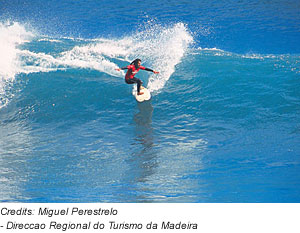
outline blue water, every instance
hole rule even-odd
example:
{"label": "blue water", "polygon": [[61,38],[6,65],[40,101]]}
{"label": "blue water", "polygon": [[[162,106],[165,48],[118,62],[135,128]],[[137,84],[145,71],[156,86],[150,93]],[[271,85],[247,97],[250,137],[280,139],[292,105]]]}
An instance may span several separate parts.
{"label": "blue water", "polygon": [[[0,3],[0,202],[273,202],[300,202],[300,2],[296,0],[284,1],[157,1],[69,1],[65,0],[45,1],[6,0]],[[138,104],[132,95],[133,87],[124,83],[124,72],[116,72],[116,68],[124,66],[137,57],[141,58],[144,66],[160,71],[159,76],[141,70],[137,75],[152,92],[152,100]]]}

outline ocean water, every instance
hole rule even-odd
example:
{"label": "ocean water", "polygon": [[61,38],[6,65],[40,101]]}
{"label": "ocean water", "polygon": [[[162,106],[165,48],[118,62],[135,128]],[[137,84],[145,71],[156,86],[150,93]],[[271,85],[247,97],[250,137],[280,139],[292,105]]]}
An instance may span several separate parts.
{"label": "ocean water", "polygon": [[[0,202],[247,202],[300,202],[300,2],[296,0],[255,1],[137,1],[91,1],[87,0],[71,1],[64,0],[44,1],[1,0],[0,6]],[[141,58],[144,66],[160,71],[158,75],[141,70],[137,75],[151,91],[152,100],[137,104],[132,94],[134,86],[124,83],[124,72],[116,72],[116,68],[125,66],[136,58]]]}

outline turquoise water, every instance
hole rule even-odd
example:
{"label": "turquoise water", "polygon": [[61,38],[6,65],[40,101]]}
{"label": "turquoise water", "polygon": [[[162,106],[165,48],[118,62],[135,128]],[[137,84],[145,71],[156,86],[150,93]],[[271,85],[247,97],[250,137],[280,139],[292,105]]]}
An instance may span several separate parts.
{"label": "turquoise water", "polygon": [[[250,1],[237,3],[229,1],[174,2],[162,1],[158,3],[133,1],[38,1],[2,1],[0,7],[0,48],[2,52],[0,62],[0,202],[300,202],[300,197],[300,117],[300,90],[299,3],[295,1],[262,2]],[[160,71],[159,76],[141,70],[137,75],[152,92],[152,100],[138,104],[132,95],[132,87],[124,83],[124,73],[114,70],[129,63],[137,57],[141,58],[144,66]]]}

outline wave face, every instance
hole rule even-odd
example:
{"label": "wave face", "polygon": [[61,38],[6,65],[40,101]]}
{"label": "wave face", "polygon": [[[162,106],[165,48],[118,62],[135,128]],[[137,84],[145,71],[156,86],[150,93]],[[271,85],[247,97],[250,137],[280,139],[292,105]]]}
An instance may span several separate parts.
{"label": "wave face", "polygon": [[[143,2],[140,11],[126,1],[119,3],[122,10],[117,9],[105,1],[77,1],[77,8],[64,0],[56,1],[57,6],[51,1],[33,4],[29,10],[24,2],[15,6],[10,0],[4,3],[5,14],[0,13],[0,201],[19,202],[299,202],[300,192],[299,124],[300,102],[300,59],[298,45],[284,45],[286,41],[294,42],[298,23],[294,5],[269,3],[265,6],[261,3],[245,2],[241,8],[235,3],[224,9],[224,3],[197,1],[183,5],[179,2],[149,6],[149,2]],[[142,70],[137,75],[151,91],[152,100],[138,104],[132,95],[134,87],[124,82],[125,73],[114,70],[127,65],[136,58],[140,58],[144,66],[160,71],[159,76]],[[273,16],[278,9],[285,9],[288,15]],[[266,13],[255,17],[258,8]],[[61,1],[68,6],[62,10]],[[264,40],[270,41],[265,47]],[[100,14],[104,8],[106,15]]]}

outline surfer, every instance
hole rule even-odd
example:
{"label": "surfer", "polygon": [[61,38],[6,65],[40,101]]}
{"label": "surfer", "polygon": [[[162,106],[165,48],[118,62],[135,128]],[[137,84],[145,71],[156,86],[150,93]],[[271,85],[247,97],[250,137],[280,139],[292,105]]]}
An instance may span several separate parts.
{"label": "surfer", "polygon": [[131,64],[125,67],[116,69],[118,71],[128,69],[128,70],[125,76],[125,82],[128,84],[132,84],[137,83],[137,94],[140,95],[145,94],[139,90],[144,87],[142,87],[142,83],[144,83],[139,79],[133,76],[135,76],[135,75],[140,69],[152,72],[156,74],[160,73],[159,72],[148,68],[146,68],[143,66],[141,66],[141,59],[135,59]]}

